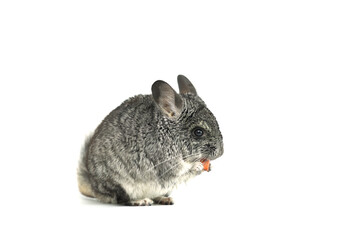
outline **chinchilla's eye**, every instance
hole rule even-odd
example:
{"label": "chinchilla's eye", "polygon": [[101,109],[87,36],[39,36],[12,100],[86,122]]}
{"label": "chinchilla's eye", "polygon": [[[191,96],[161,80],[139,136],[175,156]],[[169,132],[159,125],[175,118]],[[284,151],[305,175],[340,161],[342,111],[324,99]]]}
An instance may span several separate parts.
{"label": "chinchilla's eye", "polygon": [[203,136],[204,132],[205,131],[201,128],[197,127],[193,129],[193,132],[194,136],[199,137]]}

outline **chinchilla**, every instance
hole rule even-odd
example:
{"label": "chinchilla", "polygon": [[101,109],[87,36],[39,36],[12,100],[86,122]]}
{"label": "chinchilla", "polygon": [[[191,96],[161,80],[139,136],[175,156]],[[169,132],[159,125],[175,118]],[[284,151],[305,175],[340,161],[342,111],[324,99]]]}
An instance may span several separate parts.
{"label": "chinchilla", "polygon": [[213,160],[223,155],[223,139],[216,119],[204,102],[198,95],[192,83],[183,75],[178,75],[178,82],[180,94],[176,93],[170,85],[160,80],[155,82],[152,86],[152,95],[138,95],[127,100],[114,110],[104,119],[91,136],[86,139],[78,170],[78,184],[80,192],[84,195],[97,198],[100,202],[141,206],[154,204],[173,204],[173,199],[169,196],[172,190],[179,184],[203,172],[202,160]]}

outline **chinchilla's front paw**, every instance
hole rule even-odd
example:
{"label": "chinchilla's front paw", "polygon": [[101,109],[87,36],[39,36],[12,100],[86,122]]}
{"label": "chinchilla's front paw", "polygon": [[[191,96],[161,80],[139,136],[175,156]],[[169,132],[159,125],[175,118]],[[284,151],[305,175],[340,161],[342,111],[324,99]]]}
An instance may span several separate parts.
{"label": "chinchilla's front paw", "polygon": [[202,173],[203,169],[203,164],[200,162],[195,162],[192,167],[191,169],[194,173],[198,174]]}

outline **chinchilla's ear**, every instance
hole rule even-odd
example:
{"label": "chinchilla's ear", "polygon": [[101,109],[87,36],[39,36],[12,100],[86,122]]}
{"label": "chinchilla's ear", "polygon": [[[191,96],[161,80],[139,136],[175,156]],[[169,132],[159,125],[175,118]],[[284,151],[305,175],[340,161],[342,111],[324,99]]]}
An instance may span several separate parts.
{"label": "chinchilla's ear", "polygon": [[186,94],[191,93],[189,94],[197,95],[196,89],[195,88],[191,82],[186,77],[182,75],[178,75],[177,79],[178,81],[179,88],[180,94]]}
{"label": "chinchilla's ear", "polygon": [[164,81],[158,80],[152,86],[152,95],[156,103],[160,108],[164,114],[166,116],[171,119],[175,120],[176,119],[180,116],[182,110],[183,102],[183,101],[180,95],[176,93],[172,87]]}

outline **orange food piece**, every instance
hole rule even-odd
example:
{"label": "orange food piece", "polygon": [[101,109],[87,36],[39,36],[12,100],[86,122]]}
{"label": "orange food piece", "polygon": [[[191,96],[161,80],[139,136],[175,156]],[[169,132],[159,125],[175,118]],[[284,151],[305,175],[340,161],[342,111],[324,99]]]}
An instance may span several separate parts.
{"label": "orange food piece", "polygon": [[208,171],[209,173],[210,169],[210,160],[206,159],[204,159],[199,161],[203,162],[202,163],[204,168],[203,169],[204,171]]}

